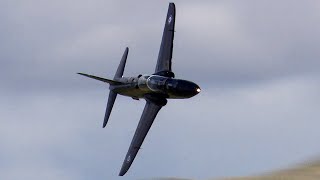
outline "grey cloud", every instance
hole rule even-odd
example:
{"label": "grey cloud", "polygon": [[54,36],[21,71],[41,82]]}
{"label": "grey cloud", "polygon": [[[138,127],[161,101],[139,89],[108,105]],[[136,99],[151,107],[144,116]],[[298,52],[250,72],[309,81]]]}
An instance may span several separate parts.
{"label": "grey cloud", "polygon": [[[247,1],[248,3],[239,2],[217,3],[215,5],[202,7],[203,6],[194,4],[186,5],[183,11],[191,13],[185,13],[186,18],[181,20],[185,26],[179,41],[187,41],[191,39],[183,48],[178,45],[177,51],[183,52],[186,49],[192,49],[191,53],[176,53],[181,56],[178,61],[186,62],[178,68],[190,71],[195,68],[192,62],[197,61],[196,69],[201,69],[201,73],[198,78],[204,77],[209,75],[215,82],[220,83],[226,81],[230,83],[241,82],[245,82],[252,79],[261,80],[266,80],[275,78],[295,75],[308,72],[317,72],[319,65],[317,59],[319,55],[317,48],[320,42],[316,35],[319,29],[318,24],[316,4],[308,3],[304,4],[296,1],[288,8],[287,3],[269,3]],[[203,63],[207,66],[202,67]]]}
{"label": "grey cloud", "polygon": [[[45,88],[64,87],[73,88],[79,81],[75,83],[74,73],[80,70],[94,72],[100,75],[112,76],[125,46],[130,46],[129,59],[126,74],[131,75],[136,75],[142,72],[151,73],[156,61],[163,25],[163,16],[167,8],[160,8],[160,4],[147,3],[143,6],[135,6],[130,2],[122,3],[117,1],[90,3],[81,0],[76,6],[67,6],[73,2],[68,0],[63,7],[59,2],[46,3],[35,1],[32,3],[18,2],[8,2],[3,15],[5,29],[2,34],[3,60],[2,72],[13,79],[9,82],[3,79],[12,88],[29,86],[21,83],[19,77],[23,76],[32,86],[32,91],[41,88],[38,83],[48,84]],[[316,37],[318,30],[317,6],[312,3],[292,2],[289,9],[286,3],[276,3],[247,1],[247,3],[230,2],[226,3],[212,2],[197,3],[191,2],[177,3],[178,7],[173,67],[179,77],[187,77],[189,72],[195,71],[193,78],[207,83],[222,84],[228,84],[267,80],[282,77],[312,72],[317,72],[319,64],[316,57],[320,57],[317,50],[320,41]]]}

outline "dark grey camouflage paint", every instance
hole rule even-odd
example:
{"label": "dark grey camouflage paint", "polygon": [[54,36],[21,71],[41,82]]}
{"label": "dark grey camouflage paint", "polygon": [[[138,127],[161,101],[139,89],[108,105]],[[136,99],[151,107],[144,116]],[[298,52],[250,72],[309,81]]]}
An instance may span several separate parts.
{"label": "dark grey camouflage paint", "polygon": [[167,104],[167,98],[181,99],[193,97],[200,92],[200,87],[196,84],[190,81],[174,78],[174,74],[171,69],[175,20],[175,4],[170,2],[165,23],[157,64],[153,75],[139,75],[136,77],[122,77],[124,71],[129,49],[127,47],[123,55],[113,80],[103,78],[82,73],[78,73],[81,75],[108,83],[110,91],[103,124],[105,128],[109,118],[115,101],[118,94],[131,97],[137,100],[141,98],[145,99],[146,103],[140,120],[120,171],[119,176],[123,176],[128,171],[134,160],[151,126],[160,109]]}

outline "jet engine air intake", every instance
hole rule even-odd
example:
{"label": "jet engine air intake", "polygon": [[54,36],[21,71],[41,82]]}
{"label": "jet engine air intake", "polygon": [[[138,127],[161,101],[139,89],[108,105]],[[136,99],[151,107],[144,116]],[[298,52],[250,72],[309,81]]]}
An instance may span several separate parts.
{"label": "jet engine air intake", "polygon": [[149,91],[149,89],[147,85],[147,79],[151,76],[147,75],[142,75],[140,76],[139,74],[138,78],[139,77],[138,81],[138,85],[139,89],[146,91]]}

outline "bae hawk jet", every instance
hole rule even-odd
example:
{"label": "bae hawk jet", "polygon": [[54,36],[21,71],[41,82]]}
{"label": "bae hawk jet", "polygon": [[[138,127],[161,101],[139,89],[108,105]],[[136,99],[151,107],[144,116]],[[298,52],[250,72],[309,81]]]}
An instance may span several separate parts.
{"label": "bae hawk jet", "polygon": [[123,55],[117,70],[113,79],[108,79],[82,73],[78,73],[78,74],[97,80],[110,84],[109,88],[110,90],[105,115],[103,125],[103,129],[107,123],[116,98],[118,94],[130,97],[136,100],[142,99],[146,99],[146,104],[129,148],[120,171],[119,176],[123,176],[127,172],[134,160],[151,126],[157,114],[161,108],[167,104],[167,99],[183,99],[193,97],[201,91],[198,85],[190,81],[180,79],[176,79],[171,67],[172,62],[171,61],[172,57],[174,33],[175,21],[175,4],[170,2],[165,23],[160,49],[154,74],[148,75],[139,75],[136,77],[122,77],[123,74],[129,49],[126,48]]}

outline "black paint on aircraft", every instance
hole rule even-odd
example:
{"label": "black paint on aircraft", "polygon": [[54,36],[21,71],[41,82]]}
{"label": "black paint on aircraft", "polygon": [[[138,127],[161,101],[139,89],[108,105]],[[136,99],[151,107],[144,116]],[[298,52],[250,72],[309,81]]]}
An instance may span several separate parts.
{"label": "black paint on aircraft", "polygon": [[171,69],[174,33],[175,21],[175,4],[170,2],[168,10],[161,44],[156,67],[155,69],[155,73],[151,75],[140,75],[136,77],[122,77],[126,62],[129,49],[126,48],[114,77],[112,80],[82,73],[78,73],[78,74],[104,82],[110,84],[110,90],[103,125],[103,129],[107,123],[116,98],[118,94],[131,97],[136,100],[142,98],[146,100],[146,104],[128,151],[119,174],[119,176],[123,176],[127,172],[134,160],[151,126],[157,114],[161,108],[167,104],[167,99],[183,99],[192,97],[200,92],[200,87],[196,84],[190,81],[174,78],[175,76]]}

